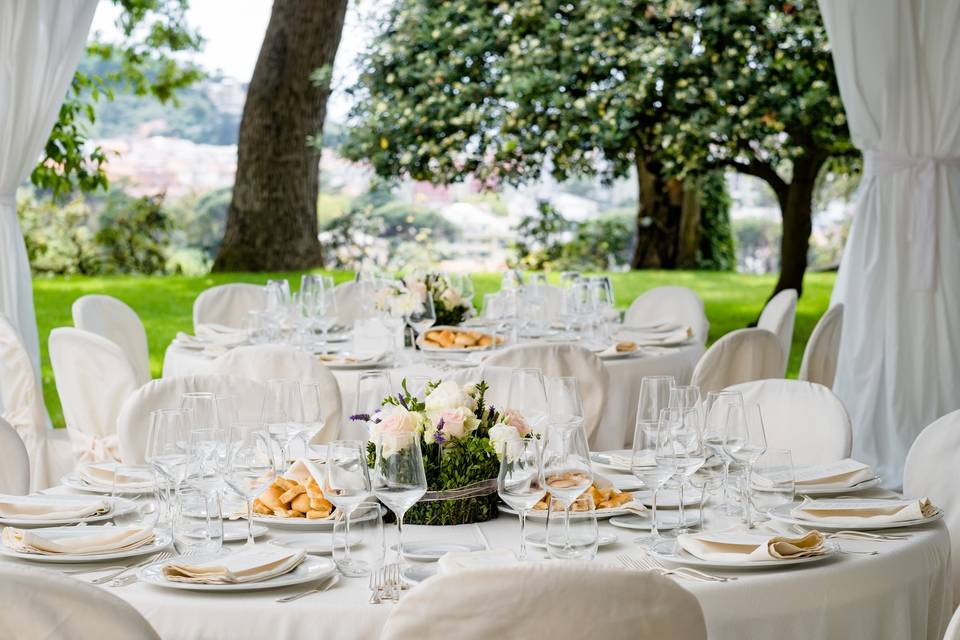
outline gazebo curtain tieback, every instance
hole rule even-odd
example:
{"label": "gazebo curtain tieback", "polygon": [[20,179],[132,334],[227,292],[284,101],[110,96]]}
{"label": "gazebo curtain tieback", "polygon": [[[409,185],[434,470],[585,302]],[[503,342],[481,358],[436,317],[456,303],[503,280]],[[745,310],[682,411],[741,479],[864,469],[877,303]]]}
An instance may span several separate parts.
{"label": "gazebo curtain tieback", "polygon": [[96,435],[68,428],[74,454],[78,462],[120,461],[118,436],[114,434],[104,436]]}
{"label": "gazebo curtain tieback", "polygon": [[908,239],[911,243],[909,273],[911,288],[915,290],[931,290],[935,288],[935,267],[937,254],[936,172],[937,165],[960,170],[960,157],[937,158],[929,157],[917,157],[867,149],[864,153],[864,179],[889,177],[904,171],[909,172],[909,185],[911,206]]}

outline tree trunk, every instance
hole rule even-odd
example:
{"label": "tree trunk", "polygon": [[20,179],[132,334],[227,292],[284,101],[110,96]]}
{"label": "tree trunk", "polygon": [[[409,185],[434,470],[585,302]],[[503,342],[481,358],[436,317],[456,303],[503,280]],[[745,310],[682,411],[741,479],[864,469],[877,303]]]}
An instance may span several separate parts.
{"label": "tree trunk", "polygon": [[636,165],[639,200],[637,218],[637,234],[631,268],[672,269],[677,267],[679,254],[678,245],[686,201],[683,182],[664,176],[661,163],[646,157],[640,150],[636,152]]}
{"label": "tree trunk", "polygon": [[322,265],[322,256],[318,237],[317,202],[319,183],[319,151],[306,143],[308,136],[321,137],[329,89],[329,78],[318,86],[310,78],[315,69],[332,67],[340,40],[348,0],[274,0],[270,19],[246,98],[239,133],[237,172],[223,241],[214,264],[214,271],[250,270],[254,271],[306,269]]}
{"label": "tree trunk", "polygon": [[812,224],[812,203],[816,179],[824,161],[818,157],[802,156],[794,161],[792,181],[777,194],[782,214],[781,265],[779,278],[772,296],[786,289],[794,289],[802,296],[803,279],[806,268]]}
{"label": "tree trunk", "polygon": [[681,216],[678,234],[677,261],[677,267],[683,269],[694,269],[697,265],[697,253],[700,243],[701,221],[700,194],[699,181],[695,179],[689,179],[684,184]]}

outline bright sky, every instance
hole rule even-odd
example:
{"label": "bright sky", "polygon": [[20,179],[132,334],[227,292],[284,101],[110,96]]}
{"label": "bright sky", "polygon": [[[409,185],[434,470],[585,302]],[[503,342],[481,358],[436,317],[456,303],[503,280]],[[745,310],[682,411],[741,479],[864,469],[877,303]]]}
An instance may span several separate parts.
{"label": "bright sky", "polygon": [[[209,70],[222,70],[224,74],[247,82],[251,77],[270,15],[272,0],[191,0],[187,21],[199,30],[206,41],[204,50],[195,56],[195,61]],[[357,9],[355,0],[351,2],[335,66],[334,88],[348,86],[355,77],[353,61],[371,38],[369,17],[366,21],[362,16],[369,16],[369,2],[362,9]],[[117,14],[117,6],[108,2],[100,2],[93,22],[92,31],[98,30],[109,36],[117,32],[113,24]],[[342,91],[334,91],[328,106],[328,115],[334,119],[342,120],[350,106]]]}

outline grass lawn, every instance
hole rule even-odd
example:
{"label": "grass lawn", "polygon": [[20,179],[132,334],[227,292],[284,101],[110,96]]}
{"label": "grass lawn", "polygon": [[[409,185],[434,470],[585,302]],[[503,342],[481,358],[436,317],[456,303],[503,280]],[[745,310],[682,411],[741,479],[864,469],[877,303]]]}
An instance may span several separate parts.
{"label": "grass lawn", "polygon": [[[238,273],[190,277],[177,276],[155,277],[130,276],[37,278],[33,282],[42,354],[42,374],[45,400],[55,425],[63,426],[63,418],[47,353],[47,342],[51,329],[62,326],[72,326],[71,305],[76,298],[86,294],[99,293],[115,296],[128,304],[141,316],[148,334],[152,373],[157,378],[161,373],[164,351],[177,332],[192,330],[192,302],[201,291],[214,285],[237,281],[261,283],[272,277],[289,277],[292,284],[298,285],[299,274],[255,274]],[[710,323],[710,343],[731,330],[745,327],[756,318],[775,283],[775,277],[728,273],[698,272],[642,271],[612,275],[618,308],[626,308],[637,295],[655,286],[676,285],[690,287],[703,298]],[[834,273],[816,273],[806,275],[804,295],[799,302],[788,376],[796,376],[804,346],[817,320],[827,308],[835,277]],[[499,289],[499,274],[474,274],[478,302],[482,295]],[[333,274],[338,282],[351,278],[352,274],[341,272]]]}

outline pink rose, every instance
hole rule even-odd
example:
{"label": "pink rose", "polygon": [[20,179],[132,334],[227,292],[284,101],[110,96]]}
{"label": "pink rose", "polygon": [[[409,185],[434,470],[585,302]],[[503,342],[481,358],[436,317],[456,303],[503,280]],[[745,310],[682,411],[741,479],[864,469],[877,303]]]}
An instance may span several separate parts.
{"label": "pink rose", "polygon": [[512,409],[505,409],[501,415],[501,422],[516,429],[522,437],[531,433],[532,430],[530,426],[525,420],[523,416],[519,411]]}

